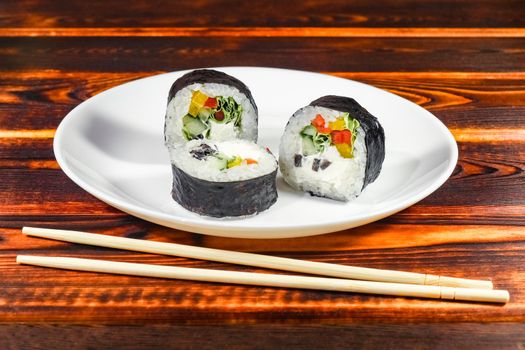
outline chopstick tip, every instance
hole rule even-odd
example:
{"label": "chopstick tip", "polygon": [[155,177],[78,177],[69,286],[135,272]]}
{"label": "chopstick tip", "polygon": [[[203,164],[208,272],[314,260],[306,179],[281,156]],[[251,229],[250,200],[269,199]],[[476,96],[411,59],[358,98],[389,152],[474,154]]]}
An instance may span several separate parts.
{"label": "chopstick tip", "polygon": [[41,256],[29,255],[17,255],[16,258],[16,263],[19,264],[24,264],[33,265],[40,260],[46,257]]}
{"label": "chopstick tip", "polygon": [[504,302],[502,303],[508,303],[510,300],[510,293],[506,290],[503,291],[504,293],[503,292],[504,296]]}

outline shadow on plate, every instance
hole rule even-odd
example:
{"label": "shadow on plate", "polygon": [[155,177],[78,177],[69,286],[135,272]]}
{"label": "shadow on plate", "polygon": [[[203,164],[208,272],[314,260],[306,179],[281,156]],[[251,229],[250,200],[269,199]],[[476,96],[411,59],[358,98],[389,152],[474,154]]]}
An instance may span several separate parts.
{"label": "shadow on plate", "polygon": [[155,134],[134,128],[130,127],[123,123],[119,123],[99,115],[95,115],[89,119],[89,122],[84,129],[83,132],[87,139],[97,148],[101,151],[112,157],[123,161],[146,164],[158,164],[169,163],[169,158],[164,147],[164,142],[162,134],[159,129],[159,134]]}

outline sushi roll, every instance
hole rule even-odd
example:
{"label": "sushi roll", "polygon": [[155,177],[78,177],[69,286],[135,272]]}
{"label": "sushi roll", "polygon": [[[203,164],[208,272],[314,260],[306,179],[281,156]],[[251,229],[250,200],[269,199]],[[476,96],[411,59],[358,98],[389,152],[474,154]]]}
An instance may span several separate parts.
{"label": "sushi roll", "polygon": [[192,140],[171,150],[171,157],[173,177],[173,184],[172,197],[183,207],[198,214],[213,217],[236,217],[256,214],[267,209],[275,203],[277,199],[276,180],[277,168],[277,162],[275,158],[269,151],[252,142],[241,140],[234,140],[219,142],[213,142],[205,140]]}
{"label": "sushi roll", "polygon": [[258,114],[257,107],[248,87],[239,80],[222,72],[206,69],[199,69],[186,74],[175,81],[171,87],[168,97],[168,102],[165,119],[165,141],[168,147],[195,139],[204,139],[214,141],[224,141],[238,138],[257,142],[257,124]]}
{"label": "sushi roll", "polygon": [[312,102],[307,106],[298,110],[289,120],[281,140],[279,154],[279,163],[280,169],[286,182],[296,189],[308,192],[312,195],[343,201],[349,201],[359,196],[364,188],[375,180],[379,175],[385,155],[385,138],[383,129],[377,119],[353,99],[339,96],[324,96]]}

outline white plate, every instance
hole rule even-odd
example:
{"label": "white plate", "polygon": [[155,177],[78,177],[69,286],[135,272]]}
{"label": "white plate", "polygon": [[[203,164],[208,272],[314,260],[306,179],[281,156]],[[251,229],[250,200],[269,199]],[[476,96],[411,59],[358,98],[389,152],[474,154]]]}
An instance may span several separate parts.
{"label": "white plate", "polygon": [[406,208],[427,196],[443,184],[452,172],[457,161],[457,146],[450,132],[439,120],[426,110],[398,96],[362,83],[317,73],[269,68],[243,67],[216,68],[239,79],[250,87],[259,109],[259,143],[269,147],[277,155],[279,140],[288,119],[294,112],[320,96],[332,94],[352,97],[379,119],[385,131],[386,139],[386,156],[380,176],[355,201],[344,203],[314,197],[294,190],[285,183],[280,175],[277,179],[279,198],[275,205],[256,216],[242,219],[216,219],[199,216],[184,209],[171,199],[171,170],[168,154],[163,144],[163,127],[167,96],[171,84],[187,70],[149,77],[124,84],[101,93],[80,104],[65,117],[57,130],[54,142],[54,151],[58,162],[65,173],[81,187],[101,200],[128,213],[155,223],[187,231],[220,236],[252,238],[280,238],[305,236],[331,232],[358,226],[380,219]]}

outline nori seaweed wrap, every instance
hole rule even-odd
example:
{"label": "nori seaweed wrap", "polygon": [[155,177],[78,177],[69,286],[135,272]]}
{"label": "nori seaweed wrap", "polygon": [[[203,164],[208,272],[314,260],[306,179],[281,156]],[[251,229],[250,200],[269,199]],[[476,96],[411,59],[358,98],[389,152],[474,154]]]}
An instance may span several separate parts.
{"label": "nori seaweed wrap", "polygon": [[363,107],[352,98],[332,95],[328,95],[317,99],[310,103],[311,106],[316,106],[323,107],[347,113],[353,118],[359,121],[361,128],[365,135],[365,142],[367,153],[367,158],[363,188],[374,181],[379,176],[385,156],[385,137],[383,129],[376,117],[371,114]]}
{"label": "nori seaweed wrap", "polygon": [[182,146],[177,147],[171,151],[173,179],[172,197],[183,207],[198,214],[213,217],[236,217],[256,214],[267,209],[277,201],[276,183],[277,163],[274,157],[266,150],[249,141],[237,140],[213,143],[197,140],[193,140]]}
{"label": "nori seaweed wrap", "polygon": [[235,139],[244,139],[257,142],[257,134],[258,110],[252,95],[247,86],[239,80],[223,72],[207,69],[199,69],[185,74],[174,82],[169,91],[164,130],[166,146],[170,147],[196,139],[204,139],[212,141],[221,141]]}
{"label": "nori seaweed wrap", "polygon": [[385,138],[384,131],[377,119],[352,98],[331,95],[319,98],[313,101],[307,106],[300,109],[290,118],[281,139],[279,158],[280,168],[286,182],[296,189],[306,191],[315,196],[325,197],[343,201],[348,201],[360,195],[363,189],[379,176],[385,156]]}

